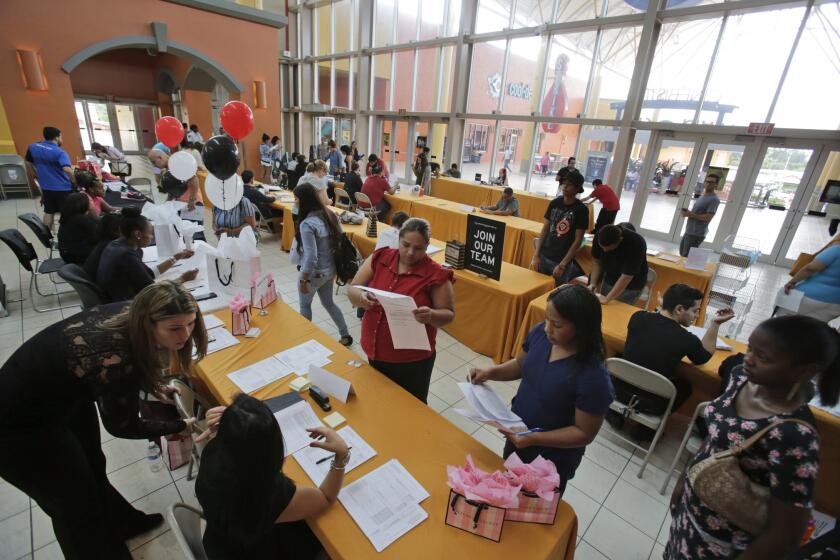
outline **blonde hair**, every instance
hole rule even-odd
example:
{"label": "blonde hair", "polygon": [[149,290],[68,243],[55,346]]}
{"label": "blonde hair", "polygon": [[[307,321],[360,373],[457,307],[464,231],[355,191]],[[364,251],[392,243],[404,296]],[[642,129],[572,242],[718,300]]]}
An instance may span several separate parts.
{"label": "blonde hair", "polygon": [[306,172],[311,173],[315,173],[313,172],[320,171],[327,172],[327,167],[326,163],[322,160],[319,159],[309,163],[306,168]]}
{"label": "blonde hair", "polygon": [[[123,333],[129,341],[134,364],[141,377],[142,385],[148,390],[157,390],[160,381],[162,369],[175,365],[183,373],[191,373],[193,348],[196,348],[196,361],[200,361],[205,355],[207,348],[207,334],[200,308],[192,295],[180,283],[171,281],[160,281],[147,286],[136,296],[127,309],[103,323],[106,328]],[[157,345],[152,328],[155,323],[178,315],[195,313],[195,324],[189,340],[181,349],[171,352],[169,363],[164,364],[160,363]]]}

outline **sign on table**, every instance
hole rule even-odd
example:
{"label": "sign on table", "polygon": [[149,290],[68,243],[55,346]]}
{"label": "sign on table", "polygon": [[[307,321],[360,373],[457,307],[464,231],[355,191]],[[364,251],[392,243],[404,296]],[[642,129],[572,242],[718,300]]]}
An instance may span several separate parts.
{"label": "sign on table", "polygon": [[467,248],[466,269],[496,280],[500,280],[505,232],[505,223],[470,214],[468,216],[466,244]]}

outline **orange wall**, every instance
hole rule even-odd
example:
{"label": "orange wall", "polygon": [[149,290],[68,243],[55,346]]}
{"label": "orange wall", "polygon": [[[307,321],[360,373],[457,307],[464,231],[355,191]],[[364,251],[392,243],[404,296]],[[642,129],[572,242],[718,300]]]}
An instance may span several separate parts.
{"label": "orange wall", "polygon": [[[211,110],[210,104],[211,94],[203,91],[187,90],[184,94],[185,103],[188,108],[189,124],[196,124],[205,141],[214,135],[212,131]],[[256,138],[258,132],[254,131],[250,136]],[[256,139],[257,143],[260,140]]]}
{"label": "orange wall", "polygon": [[[74,160],[83,153],[73,103],[73,86],[69,75],[59,68],[74,53],[98,41],[121,36],[152,36],[151,21],[167,23],[169,40],[188,45],[217,61],[242,83],[244,90],[239,98],[253,107],[252,81],[265,81],[268,94],[268,109],[255,110],[255,131],[279,129],[280,125],[277,29],[158,0],[119,0],[108,5],[106,24],[74,25],[86,14],[102,13],[102,3],[95,0],[42,0],[38,2],[23,0],[1,0],[0,5],[0,96],[3,100],[16,146],[21,156],[29,143],[40,140],[43,125],[57,126],[64,131],[64,146]],[[24,89],[16,59],[16,49],[41,51],[49,88],[48,92],[32,92]],[[253,132],[247,139],[249,161],[258,159],[259,140]],[[225,41],[221,36],[236,39]]]}
{"label": "orange wall", "polygon": [[120,49],[102,53],[83,62],[70,74],[73,92],[78,95],[111,96],[128,99],[156,102],[156,97],[152,58],[142,49]]}

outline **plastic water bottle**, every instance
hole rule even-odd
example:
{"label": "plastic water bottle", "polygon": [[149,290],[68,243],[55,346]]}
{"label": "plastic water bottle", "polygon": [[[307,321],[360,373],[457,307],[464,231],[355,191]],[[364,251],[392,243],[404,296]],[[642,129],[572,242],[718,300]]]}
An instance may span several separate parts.
{"label": "plastic water bottle", "polygon": [[147,458],[149,466],[151,472],[158,472],[162,469],[161,460],[161,452],[159,446],[154,442],[149,442],[147,450]]}

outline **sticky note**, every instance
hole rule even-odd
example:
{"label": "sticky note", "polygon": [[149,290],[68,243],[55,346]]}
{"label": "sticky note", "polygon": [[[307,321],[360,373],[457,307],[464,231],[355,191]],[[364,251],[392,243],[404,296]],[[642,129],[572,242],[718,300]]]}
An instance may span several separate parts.
{"label": "sticky note", "polygon": [[341,414],[337,412],[333,412],[333,413],[323,418],[323,420],[326,424],[332,428],[334,428],[340,425],[346,421],[346,420]]}
{"label": "sticky note", "polygon": [[308,389],[310,384],[309,380],[305,377],[297,377],[291,381],[289,385],[291,389],[299,392]]}

